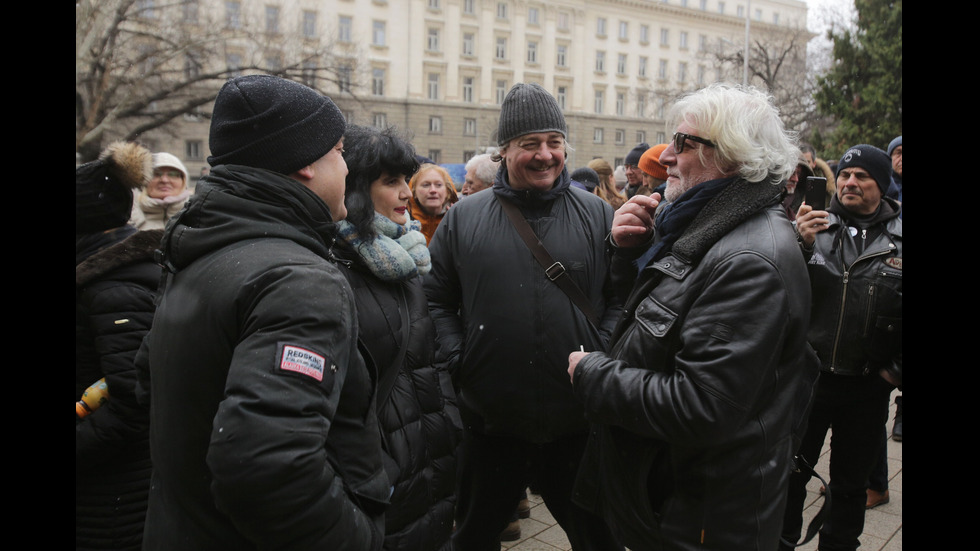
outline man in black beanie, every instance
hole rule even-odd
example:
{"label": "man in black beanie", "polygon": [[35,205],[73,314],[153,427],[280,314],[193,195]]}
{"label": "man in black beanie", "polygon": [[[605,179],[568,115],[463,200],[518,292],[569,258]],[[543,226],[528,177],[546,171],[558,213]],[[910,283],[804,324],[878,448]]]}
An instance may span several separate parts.
{"label": "man in black beanie", "polygon": [[[498,133],[500,167],[491,192],[475,193],[449,210],[429,244],[433,266],[424,283],[440,346],[450,357],[449,367],[458,390],[460,412],[464,423],[464,440],[460,450],[454,547],[466,551],[500,550],[500,536],[529,484],[539,493],[577,551],[622,549],[600,518],[572,503],[572,488],[588,434],[584,411],[574,398],[565,372],[568,349],[602,350],[621,310],[608,285],[608,256],[603,240],[611,227],[613,209],[598,196],[573,186],[565,164],[567,125],[555,98],[539,85],[521,83],[509,90],[500,110]],[[525,222],[555,261],[548,272],[538,263],[515,224]],[[566,282],[583,297],[580,304],[562,288]]]}
{"label": "man in black beanie", "polygon": [[256,75],[231,79],[221,89],[215,101],[210,134],[210,174],[199,183],[194,196],[168,226],[160,246],[165,275],[161,299],[141,356],[142,399],[151,409],[150,440],[154,471],[144,537],[144,550],[203,549],[299,549],[378,550],[383,542],[383,511],[391,489],[382,464],[380,433],[375,412],[372,378],[357,347],[357,320],[352,292],[331,251],[338,221],[345,218],[344,193],[347,168],[342,153],[346,123],[335,103],[310,88],[279,77]]}
{"label": "man in black beanie", "polygon": [[639,167],[640,160],[642,156],[650,147],[646,142],[642,142],[633,148],[627,155],[624,161],[624,165],[627,178],[627,182],[626,193],[628,198],[636,194],[642,184],[643,171]]}
{"label": "man in black beanie", "polygon": [[[837,167],[837,190],[827,211],[812,210],[807,204],[800,207],[796,223],[800,245],[808,264],[812,293],[812,308],[807,339],[821,361],[821,374],[816,386],[810,417],[798,455],[812,467],[816,464],[829,429],[833,433],[829,490],[833,499],[830,514],[820,533],[820,550],[857,550],[864,523],[868,481],[882,444],[882,428],[887,419],[891,391],[902,385],[902,262],[903,252],[901,204],[885,195],[890,183],[891,163],[887,153],[873,146],[861,144],[847,149]],[[796,542],[801,535],[803,506],[810,474],[805,469],[792,474],[782,536],[785,542]]]}

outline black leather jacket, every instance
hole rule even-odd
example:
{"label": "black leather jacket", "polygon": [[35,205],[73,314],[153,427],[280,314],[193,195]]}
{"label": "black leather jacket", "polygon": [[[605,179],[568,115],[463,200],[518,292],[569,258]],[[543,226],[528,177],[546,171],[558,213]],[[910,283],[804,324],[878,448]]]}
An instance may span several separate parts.
{"label": "black leather jacket", "polygon": [[[748,183],[736,180],[706,205],[665,257],[652,263],[641,272],[625,305],[624,317],[613,335],[609,354],[591,353],[579,363],[574,374],[574,392],[583,402],[594,429],[576,487],[576,502],[601,513],[630,549],[707,550],[776,549],[792,460],[817,372],[816,362],[805,341],[811,298],[805,264],[798,250],[792,226],[779,205],[779,188],[766,183]],[[622,249],[616,257],[617,279],[628,285],[636,273]]]}
{"label": "black leather jacket", "polygon": [[812,251],[804,250],[812,285],[814,306],[810,323],[809,340],[820,358],[822,371],[843,375],[860,376],[886,369],[900,384],[902,379],[902,231],[901,206],[896,200],[885,197],[878,214],[868,228],[860,229],[843,217],[848,214],[834,200],[830,208],[830,226],[817,234]]}

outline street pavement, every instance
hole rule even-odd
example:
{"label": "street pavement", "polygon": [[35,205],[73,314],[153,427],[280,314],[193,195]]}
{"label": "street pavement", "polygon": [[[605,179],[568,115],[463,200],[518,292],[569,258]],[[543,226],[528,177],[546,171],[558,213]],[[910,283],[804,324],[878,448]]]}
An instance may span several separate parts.
{"label": "street pavement", "polygon": [[[864,532],[860,538],[860,551],[902,551],[902,443],[891,439],[891,430],[895,412],[894,396],[898,393],[893,393],[888,424],[889,437],[887,442],[890,502],[866,512]],[[521,519],[521,540],[502,543],[502,549],[513,551],[570,551],[571,547],[564,532],[552,516],[539,495],[529,493],[528,497],[531,504],[530,518]],[[804,527],[808,524],[819,509],[822,499],[819,494],[820,482],[815,478],[808,484],[808,497],[804,514]],[[820,460],[815,469],[824,479],[829,481],[829,436],[824,446]],[[810,542],[798,548],[802,551],[816,551],[819,535]]]}

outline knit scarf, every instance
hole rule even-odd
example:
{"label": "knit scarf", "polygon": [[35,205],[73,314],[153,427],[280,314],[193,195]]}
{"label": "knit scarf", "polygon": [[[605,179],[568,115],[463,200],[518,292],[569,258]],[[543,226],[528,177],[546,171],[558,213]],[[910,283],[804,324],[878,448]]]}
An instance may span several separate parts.
{"label": "knit scarf", "polygon": [[657,260],[669,253],[674,243],[683,233],[708,202],[714,198],[728,185],[733,182],[735,178],[724,178],[708,181],[698,185],[687,191],[673,202],[665,206],[657,215],[655,222],[655,228],[659,239],[644,253],[634,263],[640,272],[652,261]]}
{"label": "knit scarf", "polygon": [[428,273],[431,268],[431,261],[425,237],[420,231],[420,222],[411,219],[406,225],[400,225],[375,211],[373,225],[378,235],[372,239],[363,239],[353,224],[343,220],[339,224],[339,238],[348,243],[360,257],[368,268],[375,276],[384,281],[400,281]]}

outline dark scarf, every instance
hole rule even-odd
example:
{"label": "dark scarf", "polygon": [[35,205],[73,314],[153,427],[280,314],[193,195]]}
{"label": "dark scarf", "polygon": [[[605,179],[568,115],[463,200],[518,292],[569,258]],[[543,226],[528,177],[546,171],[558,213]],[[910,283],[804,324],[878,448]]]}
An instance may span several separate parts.
{"label": "dark scarf", "polygon": [[640,272],[652,261],[659,260],[671,251],[673,244],[684,232],[708,202],[715,198],[719,193],[735,180],[735,178],[722,178],[702,183],[687,191],[675,201],[666,205],[657,215],[655,221],[655,229],[658,239],[648,250],[634,262]]}

